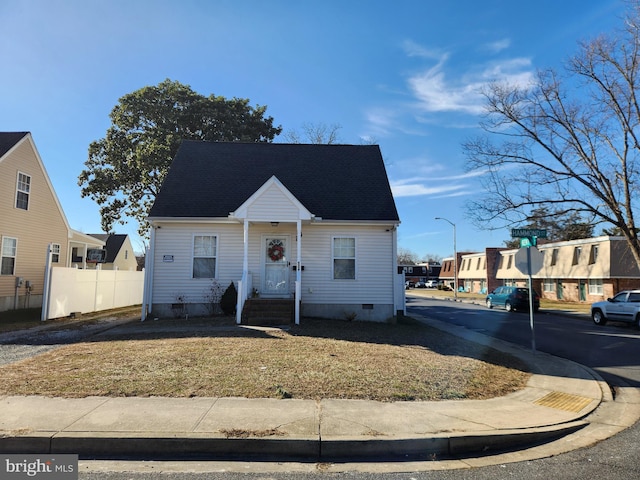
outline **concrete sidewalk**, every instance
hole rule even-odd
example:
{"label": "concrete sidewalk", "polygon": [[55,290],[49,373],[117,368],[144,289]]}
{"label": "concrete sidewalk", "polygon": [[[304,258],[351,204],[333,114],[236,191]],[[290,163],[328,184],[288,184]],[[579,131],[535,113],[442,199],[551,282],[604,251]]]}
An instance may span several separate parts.
{"label": "concrete sidewalk", "polygon": [[493,338],[421,317],[423,322],[478,343],[515,355],[527,363],[533,374],[525,389],[503,397],[472,401],[406,402],[387,403],[370,401],[326,399],[320,401],[288,399],[204,398],[121,398],[93,397],[78,399],[9,396],[0,398],[0,453],[74,453],[83,458],[201,458],[214,459],[259,457],[286,460],[336,461],[359,459],[367,461],[386,459],[437,459],[486,456],[505,451],[517,451],[538,444],[536,456],[551,455],[594,443],[633,425],[640,417],[640,396],[635,389],[626,389],[614,400],[608,386],[591,370],[578,364],[542,353],[535,353]]}

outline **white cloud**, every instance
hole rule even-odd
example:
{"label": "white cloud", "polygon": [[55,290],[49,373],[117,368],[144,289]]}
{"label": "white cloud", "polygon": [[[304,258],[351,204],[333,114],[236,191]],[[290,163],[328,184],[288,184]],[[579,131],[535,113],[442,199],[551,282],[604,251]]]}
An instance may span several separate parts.
{"label": "white cloud", "polygon": [[429,112],[460,112],[475,115],[482,113],[484,109],[484,98],[481,93],[488,84],[495,81],[526,87],[533,81],[533,71],[530,59],[521,57],[492,62],[468,67],[462,72],[456,72],[454,68],[447,68],[449,56],[445,54],[440,57],[436,65],[420,73],[411,76],[407,81],[411,92],[418,101],[417,107]]}
{"label": "white cloud", "polygon": [[405,40],[403,43],[403,48],[408,57],[417,57],[433,59],[437,60],[447,56],[447,54],[437,49],[430,49],[416,43],[410,40]]}
{"label": "white cloud", "polygon": [[454,194],[460,194],[460,190],[467,187],[464,185],[449,184],[445,185],[439,184],[437,182],[432,185],[426,185],[420,181],[425,179],[411,179],[391,183],[391,189],[394,197],[403,197],[427,195],[436,196],[450,196]]}
{"label": "white cloud", "polygon": [[511,44],[511,40],[507,38],[499,40],[487,44],[483,47],[491,52],[496,53],[497,53],[508,48]]}

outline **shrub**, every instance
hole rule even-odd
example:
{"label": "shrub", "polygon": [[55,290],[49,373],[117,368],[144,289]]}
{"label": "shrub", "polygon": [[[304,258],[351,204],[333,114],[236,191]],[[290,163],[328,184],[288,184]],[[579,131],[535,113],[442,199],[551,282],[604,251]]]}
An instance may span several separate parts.
{"label": "shrub", "polygon": [[223,294],[220,301],[220,306],[225,315],[232,315],[235,313],[237,302],[237,291],[233,282],[232,281]]}

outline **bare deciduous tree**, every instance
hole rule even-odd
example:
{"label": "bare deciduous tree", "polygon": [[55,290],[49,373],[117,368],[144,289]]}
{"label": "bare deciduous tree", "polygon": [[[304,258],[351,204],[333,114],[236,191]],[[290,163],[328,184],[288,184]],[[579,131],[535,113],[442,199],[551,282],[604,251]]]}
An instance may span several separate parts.
{"label": "bare deciduous tree", "polygon": [[623,30],[579,44],[579,52],[566,63],[562,75],[552,70],[539,71],[534,83],[526,88],[494,82],[486,91],[487,115],[481,126],[488,134],[466,142],[463,147],[468,160],[468,170],[484,170],[483,182],[487,193],[469,204],[472,219],[480,224],[496,226],[514,226],[526,220],[535,209],[545,208],[561,216],[571,213],[594,219],[594,223],[610,224],[625,237],[636,261],[640,267],[640,251],[635,216],[640,198],[640,103],[636,95],[640,79],[640,1],[631,2]]}
{"label": "bare deciduous tree", "polygon": [[397,250],[397,261],[398,265],[416,265],[419,261],[419,256],[414,252],[406,248],[400,247]]}
{"label": "bare deciduous tree", "polygon": [[283,135],[286,142],[299,144],[299,143],[322,144],[335,144],[340,142],[338,131],[343,127],[338,124],[334,124],[328,125],[324,123],[312,123],[306,122],[301,126],[302,134],[295,130],[286,131]]}

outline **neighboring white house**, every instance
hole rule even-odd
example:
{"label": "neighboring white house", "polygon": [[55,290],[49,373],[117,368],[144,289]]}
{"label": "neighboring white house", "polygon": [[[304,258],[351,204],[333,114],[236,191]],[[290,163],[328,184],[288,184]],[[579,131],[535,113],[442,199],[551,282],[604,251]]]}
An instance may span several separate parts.
{"label": "neighboring white house", "polygon": [[232,281],[239,291],[237,322],[241,322],[241,311],[247,299],[258,295],[260,299],[291,299],[295,305],[295,323],[301,316],[327,318],[353,318],[360,320],[388,321],[404,308],[399,301],[398,289],[403,292],[403,277],[397,274],[397,227],[400,223],[379,146],[203,142],[185,141],[180,148],[152,208],[148,219],[152,227],[146,267],[146,280],[143,319],[151,312],[156,316],[169,316],[177,304],[185,304],[191,314],[206,314],[213,281],[225,289]]}
{"label": "neighboring white house", "polygon": [[90,236],[105,242],[106,256],[104,263],[101,264],[101,269],[106,270],[117,270],[136,271],[138,266],[137,260],[135,256],[129,235],[125,234],[90,234]]}

